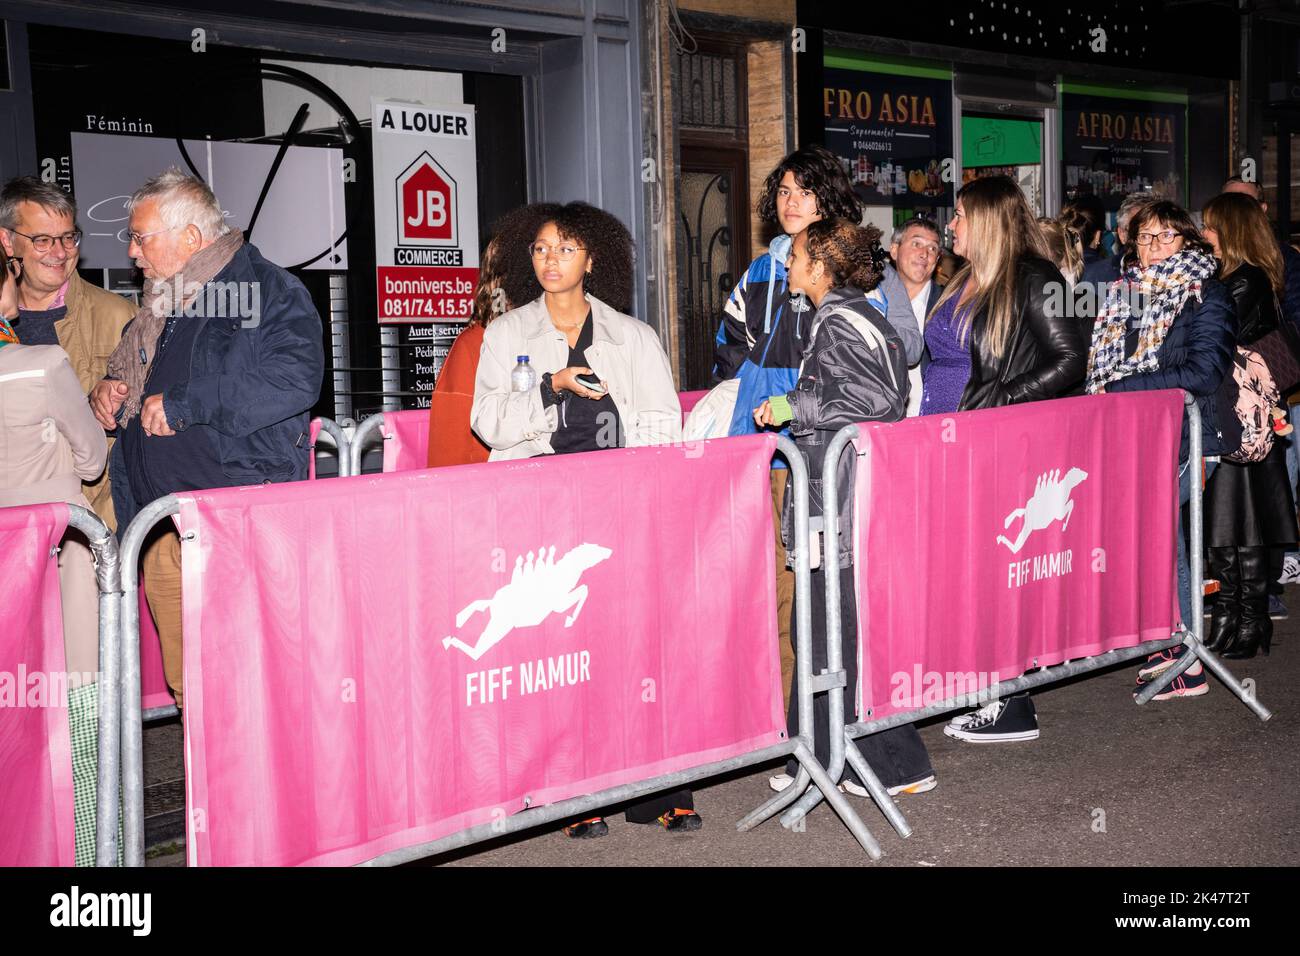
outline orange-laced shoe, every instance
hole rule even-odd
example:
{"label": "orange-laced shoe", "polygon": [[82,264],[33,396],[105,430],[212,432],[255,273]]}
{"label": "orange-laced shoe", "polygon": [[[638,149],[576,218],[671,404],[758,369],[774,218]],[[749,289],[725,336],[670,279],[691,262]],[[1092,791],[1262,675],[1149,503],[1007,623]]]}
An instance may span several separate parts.
{"label": "orange-laced shoe", "polygon": [[597,816],[563,827],[563,833],[568,837],[574,839],[588,839],[606,836],[608,832],[608,826],[602,817]]}
{"label": "orange-laced shoe", "polygon": [[689,832],[699,830],[703,824],[702,818],[693,810],[676,808],[658,817],[657,821],[665,830],[672,831]]}

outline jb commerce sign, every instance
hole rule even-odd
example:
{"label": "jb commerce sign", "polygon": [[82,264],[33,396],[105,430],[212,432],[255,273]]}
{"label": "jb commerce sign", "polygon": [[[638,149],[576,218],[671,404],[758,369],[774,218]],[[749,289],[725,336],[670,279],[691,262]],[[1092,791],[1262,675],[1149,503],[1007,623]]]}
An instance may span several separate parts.
{"label": "jb commerce sign", "polygon": [[379,323],[464,322],[470,317],[478,271],[478,236],[474,109],[469,106],[438,106],[375,100],[371,103],[375,194],[376,251]]}

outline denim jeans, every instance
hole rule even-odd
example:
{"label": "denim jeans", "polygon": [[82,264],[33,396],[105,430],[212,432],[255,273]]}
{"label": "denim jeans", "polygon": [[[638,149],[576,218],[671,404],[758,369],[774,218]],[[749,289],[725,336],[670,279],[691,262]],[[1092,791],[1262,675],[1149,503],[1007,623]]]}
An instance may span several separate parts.
{"label": "denim jeans", "polygon": [[[1194,481],[1199,493],[1200,487],[1200,478],[1190,466],[1190,461],[1185,461],[1180,464],[1179,481],[1179,524],[1176,543],[1176,567],[1179,605],[1182,621],[1189,631],[1194,630],[1190,567],[1185,540],[1182,505],[1189,504]],[[1205,476],[1207,481],[1219,462],[1206,460],[1205,465]],[[1204,547],[1200,541],[1191,543],[1197,548]]]}

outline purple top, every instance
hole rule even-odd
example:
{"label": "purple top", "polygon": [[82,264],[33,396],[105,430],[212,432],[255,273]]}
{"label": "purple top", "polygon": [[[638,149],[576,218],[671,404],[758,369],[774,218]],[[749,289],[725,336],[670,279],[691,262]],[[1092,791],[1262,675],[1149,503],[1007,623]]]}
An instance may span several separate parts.
{"label": "purple top", "polygon": [[970,375],[969,335],[965,344],[960,342],[958,332],[957,303],[961,295],[959,291],[936,309],[925,326],[924,338],[931,360],[923,371],[923,389],[919,415],[950,413],[957,411]]}

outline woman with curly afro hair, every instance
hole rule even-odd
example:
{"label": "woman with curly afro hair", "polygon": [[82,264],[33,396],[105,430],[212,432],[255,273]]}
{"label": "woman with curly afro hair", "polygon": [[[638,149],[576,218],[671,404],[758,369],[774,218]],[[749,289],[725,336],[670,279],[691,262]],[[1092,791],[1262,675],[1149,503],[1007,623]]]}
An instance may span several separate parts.
{"label": "woman with curly afro hair", "polygon": [[[535,227],[526,246],[527,264],[516,246],[506,247],[503,286],[510,301],[524,304],[494,321],[486,330],[475,385],[472,426],[496,460],[596,451],[604,448],[680,442],[681,411],[666,354],[651,328],[621,311],[631,302],[633,245],[628,231],[615,217],[586,203],[544,204],[527,208],[524,220]],[[695,830],[701,825],[689,789],[656,796],[626,810],[628,822],[662,825],[667,830]],[[609,831],[603,817],[591,817],[563,828],[573,838],[601,837]],[[525,358],[537,374],[536,384],[516,391],[510,372]]]}

